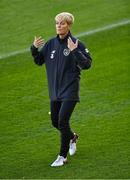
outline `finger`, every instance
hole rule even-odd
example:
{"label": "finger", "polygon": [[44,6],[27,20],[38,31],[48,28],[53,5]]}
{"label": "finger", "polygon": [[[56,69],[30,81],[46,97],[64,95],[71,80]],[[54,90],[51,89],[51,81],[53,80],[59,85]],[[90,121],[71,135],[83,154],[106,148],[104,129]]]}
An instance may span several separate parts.
{"label": "finger", "polygon": [[70,45],[75,43],[72,41],[73,40],[69,38],[68,40],[68,44],[70,44]]}
{"label": "finger", "polygon": [[36,44],[38,43],[35,44],[37,48],[38,48],[44,45],[44,43]]}
{"label": "finger", "polygon": [[70,43],[70,39],[68,37],[68,43]]}
{"label": "finger", "polygon": [[42,43],[43,42],[44,44],[44,40],[39,40],[35,42],[40,43]]}
{"label": "finger", "polygon": [[37,37],[35,36],[34,40],[37,41],[42,39],[40,35],[40,37]]}
{"label": "finger", "polygon": [[69,38],[68,38],[70,42],[73,42],[70,36]]}
{"label": "finger", "polygon": [[44,44],[42,41],[41,43],[37,43],[38,46],[40,46]]}
{"label": "finger", "polygon": [[45,42],[44,41],[43,39],[38,39],[40,40],[36,40],[37,43],[41,42]]}
{"label": "finger", "polygon": [[35,41],[39,42],[40,41],[44,41],[44,39],[38,39]]}
{"label": "finger", "polygon": [[44,43],[44,40],[38,40],[40,41],[36,41],[39,43]]}
{"label": "finger", "polygon": [[39,40],[43,38],[40,36],[36,39]]}
{"label": "finger", "polygon": [[75,45],[78,46],[78,42],[79,40],[77,38]]}

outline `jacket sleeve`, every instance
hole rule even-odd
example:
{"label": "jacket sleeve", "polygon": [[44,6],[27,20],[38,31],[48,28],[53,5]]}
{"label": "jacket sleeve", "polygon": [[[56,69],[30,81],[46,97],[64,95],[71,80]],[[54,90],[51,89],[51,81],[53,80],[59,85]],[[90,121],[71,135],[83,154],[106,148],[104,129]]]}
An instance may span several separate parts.
{"label": "jacket sleeve", "polygon": [[36,48],[33,44],[30,49],[31,51],[32,57],[33,55],[34,61],[35,63],[40,66],[41,65],[45,62],[44,60],[45,52],[44,54],[45,50],[45,44],[39,52],[38,48]]}
{"label": "jacket sleeve", "polygon": [[78,66],[79,66],[80,69],[89,69],[91,66],[92,60],[91,56],[89,52],[81,42],[80,41],[78,47],[71,52],[72,54],[72,55],[76,61]]}

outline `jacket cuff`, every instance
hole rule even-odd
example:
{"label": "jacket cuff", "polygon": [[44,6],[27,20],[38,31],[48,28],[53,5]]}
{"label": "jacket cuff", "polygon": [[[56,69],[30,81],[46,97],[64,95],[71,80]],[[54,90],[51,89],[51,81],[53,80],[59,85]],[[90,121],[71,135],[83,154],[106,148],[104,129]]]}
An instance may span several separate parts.
{"label": "jacket cuff", "polygon": [[31,48],[33,50],[38,50],[38,48],[36,48],[32,43]]}
{"label": "jacket cuff", "polygon": [[38,48],[37,48],[32,44],[30,48],[32,53],[34,54],[38,52]]}

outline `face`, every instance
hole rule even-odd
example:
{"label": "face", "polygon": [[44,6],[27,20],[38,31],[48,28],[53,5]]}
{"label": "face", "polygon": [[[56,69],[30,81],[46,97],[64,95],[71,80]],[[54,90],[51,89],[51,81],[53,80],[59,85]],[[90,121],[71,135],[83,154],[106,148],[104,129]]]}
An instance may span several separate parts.
{"label": "face", "polygon": [[61,19],[57,19],[59,20],[56,20],[56,33],[60,35],[66,35],[68,33],[70,29],[70,25],[67,25],[69,24],[65,21]]}

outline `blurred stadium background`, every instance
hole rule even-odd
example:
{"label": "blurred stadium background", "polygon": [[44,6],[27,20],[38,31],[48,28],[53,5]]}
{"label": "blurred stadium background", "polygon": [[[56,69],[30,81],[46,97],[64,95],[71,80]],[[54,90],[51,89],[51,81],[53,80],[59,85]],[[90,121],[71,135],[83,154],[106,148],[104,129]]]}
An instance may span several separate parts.
{"label": "blurred stadium background", "polygon": [[[48,1],[42,0],[9,0],[0,0],[0,121],[0,178],[4,179],[84,179],[90,178],[97,179],[130,179],[130,113],[129,109],[130,105],[130,78],[129,74],[130,62],[130,0],[85,0],[81,1],[75,0],[71,0],[67,1],[63,0]],[[68,11],[75,15],[75,22],[72,31],[73,34],[78,36],[84,42],[91,52],[93,59],[93,67],[88,71],[83,71],[81,81],[81,103],[78,104],[72,116],[71,122],[73,127],[80,137],[78,144],[78,150],[75,157],[68,157],[69,162],[66,166],[59,168],[52,168],[49,166],[56,156],[59,149],[59,136],[56,130],[53,129],[50,122],[50,116],[48,115],[49,107],[49,101],[45,67],[40,68],[34,64],[29,49],[35,35],[37,36],[41,35],[46,41],[55,35],[55,25],[54,18],[56,14],[63,11]],[[101,29],[107,27],[104,31]],[[98,32],[94,31],[98,28]]]}

